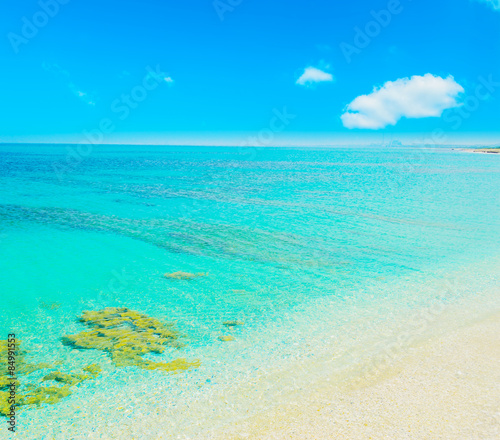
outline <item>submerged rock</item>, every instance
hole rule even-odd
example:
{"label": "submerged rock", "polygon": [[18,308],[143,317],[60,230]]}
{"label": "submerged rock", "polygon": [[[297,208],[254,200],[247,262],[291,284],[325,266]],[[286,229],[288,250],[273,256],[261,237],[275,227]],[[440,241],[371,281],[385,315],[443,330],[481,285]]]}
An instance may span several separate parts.
{"label": "submerged rock", "polygon": [[100,366],[97,364],[92,364],[82,369],[90,376],[90,378],[94,379],[97,378],[102,370]]}
{"label": "submerged rock", "polygon": [[208,273],[195,273],[197,274],[186,272],[180,271],[168,274],[164,274],[164,277],[171,279],[184,280],[191,280],[196,278],[203,277],[208,275]]}
{"label": "submerged rock", "polygon": [[57,403],[62,399],[67,396],[71,395],[70,385],[66,385],[62,387],[52,386],[43,386],[37,387],[29,391],[24,395],[20,397],[18,404],[19,406],[30,405],[34,405],[39,406],[42,404],[53,404]]}
{"label": "submerged rock", "polygon": [[58,372],[53,372],[43,377],[42,381],[54,381],[62,383],[71,386],[83,382],[88,376],[76,374],[69,374]]}
{"label": "submerged rock", "polygon": [[40,300],[39,307],[46,310],[56,310],[60,308],[61,306],[61,304],[57,302],[52,302],[48,303],[41,301]]}
{"label": "submerged rock", "polygon": [[[17,408],[29,405],[55,404],[65,397],[71,395],[71,387],[89,379],[95,379],[99,374],[101,370],[100,366],[95,364],[90,365],[84,368],[84,374],[80,374],[74,373],[70,374],[62,373],[58,371],[50,373],[44,376],[41,382],[50,381],[54,381],[63,384],[63,386],[41,386],[33,384],[22,384],[26,376],[36,371],[43,369],[54,368],[56,364],[48,364],[44,363],[34,364],[30,363],[25,360],[26,352],[20,348],[21,344],[21,340],[16,340],[15,345],[15,349],[9,353],[7,341],[0,341],[0,415],[4,416],[8,416],[11,410],[11,404],[8,399],[15,394],[15,404]],[[15,365],[15,374],[16,380],[13,379],[8,370],[9,362]]]}
{"label": "submerged rock", "polygon": [[188,362],[184,359],[178,359],[168,363],[145,360],[141,357],[148,353],[162,353],[167,346],[178,348],[182,346],[179,340],[179,333],[173,329],[172,325],[163,323],[157,319],[126,308],[108,308],[98,311],[87,311],[83,313],[79,320],[91,329],[75,335],[64,336],[62,340],[63,344],[78,349],[96,349],[108,352],[114,365],[118,367],[135,366],[145,369],[157,369],[165,371],[171,371],[184,370],[201,365],[199,361]]}
{"label": "submerged rock", "polygon": [[[17,376],[34,372],[39,370],[53,367],[53,364],[42,363],[34,364],[25,361],[26,351],[21,348],[22,343],[20,340],[16,340],[14,349],[15,353],[15,371]],[[8,343],[7,340],[0,340],[0,381],[11,377],[8,375],[9,357]]]}
{"label": "submerged rock", "polygon": [[239,326],[244,325],[244,322],[239,321],[235,320],[236,321],[224,321],[223,324],[224,326],[231,327]]}
{"label": "submerged rock", "polygon": [[0,416],[5,416],[7,417],[11,410],[9,402],[10,393],[7,391],[0,391]]}
{"label": "submerged rock", "polygon": [[42,381],[54,381],[65,384],[71,386],[78,384],[86,380],[95,379],[99,374],[101,370],[100,366],[96,364],[93,364],[88,366],[83,369],[86,374],[78,374],[74,373],[70,374],[59,372],[60,371],[53,372],[43,377]]}
{"label": "submerged rock", "polygon": [[235,341],[235,338],[233,336],[227,335],[221,335],[217,338],[220,340],[224,342]]}

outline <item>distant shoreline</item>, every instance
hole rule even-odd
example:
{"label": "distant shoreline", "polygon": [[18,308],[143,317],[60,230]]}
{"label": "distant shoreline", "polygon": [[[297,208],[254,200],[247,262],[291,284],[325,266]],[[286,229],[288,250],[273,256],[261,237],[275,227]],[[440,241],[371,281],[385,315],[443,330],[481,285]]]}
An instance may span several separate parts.
{"label": "distant shoreline", "polygon": [[496,154],[499,154],[500,152],[500,147],[492,147],[488,148],[484,148],[476,149],[472,150],[472,152],[477,153]]}

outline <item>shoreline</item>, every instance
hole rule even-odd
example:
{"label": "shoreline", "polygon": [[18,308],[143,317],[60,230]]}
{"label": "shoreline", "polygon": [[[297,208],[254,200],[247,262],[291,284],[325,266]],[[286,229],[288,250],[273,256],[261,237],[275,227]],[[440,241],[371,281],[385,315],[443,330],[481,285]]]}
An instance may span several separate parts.
{"label": "shoreline", "polygon": [[468,149],[462,149],[462,151],[465,151],[474,153],[493,154],[500,154],[500,147],[492,147],[490,148]]}
{"label": "shoreline", "polygon": [[337,378],[329,379],[319,387],[302,389],[292,395],[289,403],[280,405],[265,412],[214,431],[205,438],[210,439],[353,439],[439,439],[455,440],[470,439],[492,440],[500,437],[500,398],[496,389],[500,380],[500,312],[479,321],[436,337],[412,348],[406,357],[385,370],[380,377],[339,385]]}
{"label": "shoreline", "polygon": [[[22,426],[23,438],[61,437],[69,430],[82,439],[90,424],[94,429],[92,438],[147,438],[204,439],[367,439],[489,439],[490,422],[495,417],[495,410],[481,409],[468,418],[470,407],[458,412],[460,422],[476,423],[476,419],[482,419],[481,436],[475,437],[463,429],[456,434],[447,432],[434,436],[440,429],[449,427],[447,422],[462,402],[448,402],[441,412],[441,419],[431,420],[439,411],[434,409],[430,415],[425,413],[426,403],[457,391],[457,384],[439,376],[447,367],[440,362],[458,354],[456,371],[466,372],[461,382],[469,387],[468,378],[474,378],[486,383],[484,389],[464,395],[461,400],[476,402],[489,393],[500,380],[495,363],[479,373],[473,369],[493,354],[492,361],[500,358],[500,305],[498,301],[498,289],[495,284],[470,284],[461,279],[458,284],[469,293],[463,301],[427,303],[424,308],[410,308],[407,312],[380,324],[362,319],[345,323],[364,331],[352,333],[345,327],[342,338],[331,338],[334,334],[320,331],[326,322],[340,322],[341,315],[332,314],[330,308],[311,303],[319,322],[306,333],[312,336],[297,345],[300,339],[287,339],[287,343],[296,354],[287,363],[286,356],[263,365],[246,359],[250,368],[233,377],[233,369],[221,364],[223,371],[205,383],[206,372],[194,370],[190,375],[170,375],[167,382],[156,376],[149,377],[140,371],[129,371],[133,378],[130,385],[116,393],[113,385],[122,387],[123,375],[118,372],[100,378],[102,382],[85,401],[77,395],[58,406],[47,408],[41,413],[34,409],[29,411],[29,426]],[[224,346],[242,361],[252,353],[250,341]],[[474,352],[479,347],[479,351],[472,363],[472,373],[467,373],[461,365],[470,364],[467,352]],[[289,321],[279,323],[289,328],[302,328],[295,313]],[[463,341],[470,341],[472,329],[485,325],[485,329],[465,347]],[[55,426],[45,422],[64,413],[67,421]],[[218,365],[218,352],[214,351],[206,360]],[[433,352],[434,364],[417,367],[430,356]],[[496,261],[488,261],[488,274],[498,266]],[[406,421],[412,421],[411,436],[404,430]],[[425,432],[418,432],[422,420],[428,420]],[[447,284],[440,282],[432,290],[438,292]],[[494,406],[494,395],[487,398],[490,408]],[[444,347],[452,348],[443,354],[437,352]],[[254,334],[253,341],[266,336]],[[475,277],[482,273],[477,264]],[[87,410],[84,417],[81,410],[84,406]],[[302,318],[312,316],[307,312]],[[401,415],[401,409],[409,410]],[[419,395],[425,387],[426,393]]]}

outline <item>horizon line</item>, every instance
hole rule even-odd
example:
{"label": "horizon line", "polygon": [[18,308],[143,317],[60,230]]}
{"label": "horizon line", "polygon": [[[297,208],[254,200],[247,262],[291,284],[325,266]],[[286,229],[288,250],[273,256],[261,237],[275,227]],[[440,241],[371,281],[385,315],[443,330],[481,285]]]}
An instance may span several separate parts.
{"label": "horizon line", "polygon": [[315,144],[311,143],[299,144],[256,145],[218,144],[202,144],[160,143],[102,143],[80,142],[60,142],[40,141],[34,142],[16,141],[4,142],[0,141],[0,146],[9,145],[42,145],[65,146],[92,145],[96,147],[103,146],[146,146],[199,147],[216,147],[239,148],[283,148],[320,147],[324,148],[333,147],[379,147],[383,146],[390,147],[412,147],[416,146],[441,147],[466,146],[475,147],[479,145],[493,147],[500,146],[500,142],[495,142],[491,143],[485,142],[464,142],[442,143],[422,143],[413,141],[405,143],[397,140],[390,142],[384,142],[350,143],[345,142],[339,143],[327,143]]}

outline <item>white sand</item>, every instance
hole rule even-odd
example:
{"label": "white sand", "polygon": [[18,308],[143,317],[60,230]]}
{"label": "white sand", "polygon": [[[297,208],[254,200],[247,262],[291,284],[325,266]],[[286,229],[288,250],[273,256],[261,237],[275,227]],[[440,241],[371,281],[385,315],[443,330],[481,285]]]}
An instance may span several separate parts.
{"label": "white sand", "polygon": [[411,355],[397,365],[392,365],[377,377],[364,381],[351,382],[339,387],[337,378],[293,393],[288,398],[289,403],[280,405],[268,412],[235,422],[221,430],[206,436],[211,439],[347,439],[352,440],[375,439],[406,439],[487,440],[500,439],[500,316],[496,315],[480,322],[452,332],[414,348]]}

